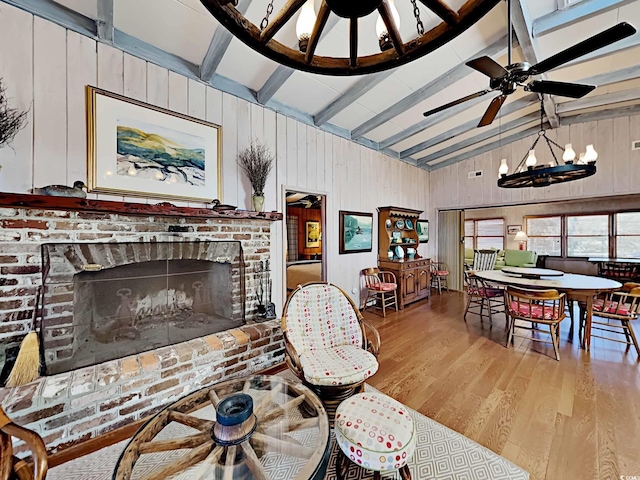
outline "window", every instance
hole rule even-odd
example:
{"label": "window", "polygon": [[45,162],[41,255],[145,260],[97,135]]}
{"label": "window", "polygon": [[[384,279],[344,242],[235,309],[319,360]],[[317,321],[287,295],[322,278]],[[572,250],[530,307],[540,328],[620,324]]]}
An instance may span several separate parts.
{"label": "window", "polygon": [[475,224],[475,220],[465,220],[464,225],[464,238],[465,248],[474,249]]}
{"label": "window", "polygon": [[626,212],[614,214],[615,218],[616,234],[615,238],[616,252],[616,256],[620,258],[640,258],[640,212]]}
{"label": "window", "polygon": [[584,215],[582,216],[567,216],[567,257],[607,257],[609,253],[609,215]]}
{"label": "window", "polygon": [[528,250],[535,251],[538,255],[561,256],[562,220],[562,216],[552,216],[548,217],[534,217],[526,218],[526,225],[528,238]]}
{"label": "window", "polygon": [[500,250],[504,249],[504,220],[502,218],[498,219],[476,220],[476,248],[481,250],[484,249],[495,249]]}

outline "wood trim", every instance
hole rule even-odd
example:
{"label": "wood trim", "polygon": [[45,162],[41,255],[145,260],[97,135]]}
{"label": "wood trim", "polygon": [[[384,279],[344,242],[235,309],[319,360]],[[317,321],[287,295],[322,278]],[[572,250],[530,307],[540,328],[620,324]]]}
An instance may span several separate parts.
{"label": "wood trim", "polygon": [[[132,437],[139,428],[153,416],[149,416],[122,427],[116,429],[98,437],[92,438],[79,444],[55,453],[48,457],[48,463],[50,469],[70,461],[93,453],[103,448],[108,447]],[[282,362],[256,373],[256,375],[275,375],[287,369],[286,364]]]}
{"label": "wood trim", "polygon": [[83,211],[102,213],[113,213],[137,215],[157,215],[193,218],[248,219],[254,220],[281,221],[284,216],[278,212],[258,212],[239,210],[216,211],[206,208],[179,207],[167,202],[155,204],[148,204],[99,200],[91,200],[79,198],[46,196],[41,195],[5,193],[0,193],[0,207],[30,208],[54,210]]}

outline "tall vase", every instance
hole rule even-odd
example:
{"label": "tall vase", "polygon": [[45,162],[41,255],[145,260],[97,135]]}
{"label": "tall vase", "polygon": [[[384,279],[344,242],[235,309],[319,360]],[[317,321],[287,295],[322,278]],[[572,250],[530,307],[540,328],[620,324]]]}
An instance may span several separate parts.
{"label": "tall vase", "polygon": [[252,196],[253,208],[254,206],[254,211],[259,212],[263,212],[264,208],[264,203],[265,199],[264,195],[259,195],[255,194]]}

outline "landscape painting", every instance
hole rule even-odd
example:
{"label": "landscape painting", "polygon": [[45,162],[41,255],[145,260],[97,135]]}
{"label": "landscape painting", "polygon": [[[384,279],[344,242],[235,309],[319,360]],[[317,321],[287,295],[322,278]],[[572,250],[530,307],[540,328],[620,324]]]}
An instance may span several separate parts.
{"label": "landscape painting", "polygon": [[118,119],[117,132],[117,174],[125,176],[135,176],[149,180],[201,186],[205,185],[205,146],[204,139],[196,136],[131,119]]}
{"label": "landscape painting", "polygon": [[372,252],[373,224],[373,214],[369,213],[364,213],[340,211],[340,245],[339,254],[366,252]]}
{"label": "landscape painting", "polygon": [[206,121],[88,86],[86,90],[88,114],[88,191],[115,195],[202,202],[208,203],[216,199],[222,202],[221,157],[221,127]]}

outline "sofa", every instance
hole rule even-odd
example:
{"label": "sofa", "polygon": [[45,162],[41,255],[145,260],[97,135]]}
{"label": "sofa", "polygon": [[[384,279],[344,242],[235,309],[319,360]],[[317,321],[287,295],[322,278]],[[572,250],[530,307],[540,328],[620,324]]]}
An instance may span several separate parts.
{"label": "sofa", "polygon": [[[537,255],[535,252],[526,250],[512,250],[508,249],[498,251],[498,253],[494,269],[499,270],[507,266],[514,267],[525,267],[532,268],[536,267],[537,261]],[[474,253],[474,249],[469,248],[465,248],[464,263],[469,269],[472,268]]]}
{"label": "sofa", "polygon": [[521,267],[534,268],[537,264],[537,253],[532,251],[524,250],[517,250],[505,249],[503,257],[498,257],[495,264],[494,269],[499,270],[505,267]]}

